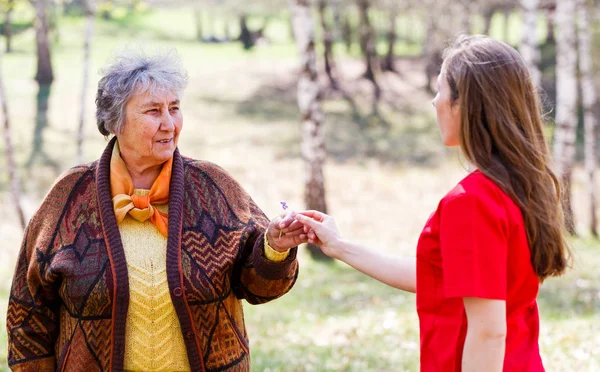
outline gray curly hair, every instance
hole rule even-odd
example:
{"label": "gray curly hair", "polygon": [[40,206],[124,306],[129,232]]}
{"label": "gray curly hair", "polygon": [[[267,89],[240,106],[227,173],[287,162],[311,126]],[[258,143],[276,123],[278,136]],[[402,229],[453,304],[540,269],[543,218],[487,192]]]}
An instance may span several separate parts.
{"label": "gray curly hair", "polygon": [[101,70],[103,77],[99,80],[96,98],[96,115],[98,130],[105,136],[112,134],[118,134],[125,120],[125,108],[128,101],[133,95],[148,92],[152,93],[161,90],[173,91],[180,95],[187,85],[188,75],[181,65],[180,58],[175,50],[161,51],[149,55],[141,51],[126,50],[116,55],[113,62]]}

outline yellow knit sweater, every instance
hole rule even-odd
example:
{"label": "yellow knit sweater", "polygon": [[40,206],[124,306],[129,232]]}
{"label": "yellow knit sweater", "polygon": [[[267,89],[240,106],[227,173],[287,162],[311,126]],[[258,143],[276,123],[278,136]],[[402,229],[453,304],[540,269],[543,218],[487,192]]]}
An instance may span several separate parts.
{"label": "yellow knit sweater", "polygon": [[[167,240],[150,221],[140,222],[127,215],[119,225],[119,229],[128,267],[130,295],[126,332],[124,367],[125,371],[190,371],[185,345],[178,318],[171,300],[166,275],[166,254]],[[272,261],[282,261],[288,256],[289,251],[280,253],[270,248],[265,234],[265,256]],[[146,195],[150,191],[137,189],[133,192],[138,195]],[[168,212],[168,205],[156,205],[161,212]]]}
{"label": "yellow knit sweater", "polygon": [[[185,345],[177,316],[170,297],[166,273],[166,252],[167,240],[150,221],[140,222],[127,215],[119,227],[127,262],[130,291],[130,299],[127,319],[124,368],[129,371],[190,371]],[[158,205],[158,209],[167,213],[168,205]],[[137,195],[147,194],[148,190],[134,190]]]}

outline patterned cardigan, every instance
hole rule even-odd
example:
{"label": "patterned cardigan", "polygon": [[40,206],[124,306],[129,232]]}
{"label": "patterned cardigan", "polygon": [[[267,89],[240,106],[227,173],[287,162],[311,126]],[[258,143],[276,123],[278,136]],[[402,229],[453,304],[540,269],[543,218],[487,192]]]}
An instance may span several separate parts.
{"label": "patterned cardigan", "polygon": [[[127,265],[112,205],[109,178],[109,168],[114,138],[98,161],[70,169],[57,180],[27,227],[16,267],[7,311],[8,361],[11,369],[19,371],[123,371],[125,328],[129,298]],[[167,277],[172,300],[181,326],[192,371],[230,370],[247,372],[250,368],[249,345],[243,315],[241,298],[252,304],[264,303],[281,296],[291,289],[297,277],[298,267],[295,247],[283,262],[272,262],[264,257],[263,235],[269,221],[244,190],[225,171],[213,164],[183,157],[175,150],[169,200],[167,258]]]}

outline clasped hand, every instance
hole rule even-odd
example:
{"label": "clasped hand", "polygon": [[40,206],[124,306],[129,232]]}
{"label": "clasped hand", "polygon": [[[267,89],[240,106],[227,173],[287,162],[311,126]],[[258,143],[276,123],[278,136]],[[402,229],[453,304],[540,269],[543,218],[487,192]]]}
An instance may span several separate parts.
{"label": "clasped hand", "polygon": [[334,219],[330,216],[321,212],[313,210],[309,210],[307,211],[297,212],[295,216],[296,221],[300,222],[303,226],[303,231],[307,236],[308,243],[316,245],[320,247],[325,255],[338,259],[342,249],[342,239],[340,235]]}
{"label": "clasped hand", "polygon": [[270,222],[266,232],[269,244],[273,249],[279,252],[284,252],[290,249],[308,241],[308,236],[300,222],[296,220],[296,212],[290,210],[286,210]]}

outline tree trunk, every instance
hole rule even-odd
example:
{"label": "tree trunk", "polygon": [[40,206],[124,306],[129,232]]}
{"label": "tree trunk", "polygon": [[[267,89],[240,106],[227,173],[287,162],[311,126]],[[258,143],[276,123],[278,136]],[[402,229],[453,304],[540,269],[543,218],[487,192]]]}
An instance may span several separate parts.
{"label": "tree trunk", "polygon": [[342,38],[343,38],[347,53],[351,53],[352,43],[352,36],[353,38],[352,26],[350,22],[350,18],[346,12],[342,26]]}
{"label": "tree trunk", "polygon": [[332,34],[333,40],[337,42],[341,39],[342,21],[342,0],[331,0],[331,7],[333,15],[333,23]]}
{"label": "tree trunk", "polygon": [[211,12],[209,8],[207,11],[207,23],[206,21],[208,31],[208,35],[207,39],[211,41],[215,40],[216,39],[215,20],[216,12],[211,15]]}
{"label": "tree trunk", "polygon": [[598,237],[597,224],[597,201],[596,178],[595,172],[596,168],[596,145],[597,141],[596,122],[596,118],[594,114],[594,107],[597,102],[596,90],[594,83],[594,75],[592,67],[592,51],[589,13],[586,6],[585,0],[578,0],[577,22],[578,28],[579,60],[579,68],[581,83],[582,101],[584,113],[584,147],[585,151],[584,160],[588,183],[587,188],[589,200],[590,223],[589,228],[593,236]]}
{"label": "tree trunk", "polygon": [[228,42],[231,40],[231,36],[228,19],[227,15],[225,15],[224,18],[223,30],[224,34],[224,41]]}
{"label": "tree trunk", "polygon": [[333,59],[333,53],[332,49],[333,43],[333,36],[327,22],[325,12],[326,12],[327,0],[319,0],[318,5],[319,15],[322,29],[324,49],[324,54],[325,70],[327,75],[330,82],[330,85],[333,90],[339,90],[339,85],[337,79],[335,75],[335,62]]}
{"label": "tree trunk", "polygon": [[397,28],[397,18],[398,12],[397,5],[391,3],[389,11],[389,28],[387,34],[388,48],[387,52],[386,57],[383,64],[383,70],[387,71],[391,71],[395,72],[394,61],[394,55],[395,57],[394,49],[397,38],[396,30]]}
{"label": "tree trunk", "polygon": [[471,20],[473,12],[472,9],[473,4],[472,0],[461,0],[459,4],[457,4],[458,8],[458,12],[457,17],[460,21],[459,27],[459,31],[467,34],[471,34],[472,24],[472,20]]}
{"label": "tree trunk", "polygon": [[571,234],[575,234],[575,226],[573,212],[571,206],[571,177],[574,163],[577,121],[576,105],[577,101],[577,91],[576,68],[577,59],[575,21],[575,0],[562,0],[557,3],[557,20],[558,31],[556,37],[556,54],[557,58],[556,73],[557,92],[556,107],[556,122],[554,138],[554,155],[556,171],[559,177],[563,181],[564,195],[563,200],[565,216],[565,224],[567,229]]}
{"label": "tree trunk", "polygon": [[522,16],[524,21],[522,27],[522,38],[519,50],[530,71],[534,85],[539,88],[541,85],[541,75],[539,67],[540,57],[540,51],[538,47],[536,34],[538,13],[539,9],[539,0],[521,0],[522,10]]}
{"label": "tree trunk", "polygon": [[[317,210],[326,213],[325,186],[324,182],[323,165],[325,158],[325,134],[323,128],[324,116],[321,106],[314,36],[314,26],[309,0],[289,0],[290,9],[296,44],[301,56],[302,70],[298,85],[298,104],[302,117],[302,140],[301,151],[305,164],[306,173],[305,194],[305,201],[307,208]],[[323,254],[319,248],[308,244],[308,250],[313,258],[323,260],[330,260],[330,258]]]}
{"label": "tree trunk", "polygon": [[[442,61],[442,55],[443,43],[447,33],[449,33],[439,29],[443,26],[438,21],[438,14],[431,11],[427,16],[427,26],[426,39],[424,44],[422,53],[425,60],[425,69],[426,83],[425,87],[428,92],[432,94],[434,93],[434,89],[432,88],[432,84],[437,77],[441,69]],[[437,9],[437,13],[443,14],[445,9]]]}
{"label": "tree trunk", "polygon": [[556,13],[555,8],[551,8],[546,12],[547,32],[546,39],[546,43],[554,43],[555,41],[555,31],[554,33],[555,21]]}
{"label": "tree trunk", "polygon": [[495,11],[496,10],[492,7],[486,7],[484,10],[483,14],[484,20],[484,27],[483,34],[488,35],[489,35],[491,25],[491,21]]}
{"label": "tree trunk", "polygon": [[6,40],[6,53],[12,53],[12,13],[14,9],[14,0],[8,0],[7,7],[4,28],[4,33]]}
{"label": "tree trunk", "polygon": [[24,230],[26,226],[26,222],[21,204],[20,189],[20,183],[16,167],[12,142],[11,130],[8,107],[6,99],[1,70],[0,72],[0,100],[4,117],[4,130],[5,150],[8,163],[9,178],[11,186],[13,201],[15,203],[17,215],[22,229]]}
{"label": "tree trunk", "polygon": [[87,18],[87,22],[84,40],[83,78],[80,105],[81,109],[80,114],[77,141],[77,158],[79,164],[83,163],[83,141],[85,129],[84,123],[86,110],[88,81],[89,81],[90,59],[91,41],[94,27],[95,7],[95,0],[87,0],[85,6]]}
{"label": "tree trunk", "polygon": [[202,14],[201,10],[195,8],[194,13],[195,22],[196,30],[196,40],[200,42],[203,40],[203,33],[202,24],[203,26],[202,18]]}
{"label": "tree trunk", "polygon": [[114,5],[114,0],[106,0],[105,2],[107,5],[101,13],[102,18],[106,20],[108,20],[112,19],[112,12]]}
{"label": "tree trunk", "polygon": [[511,13],[510,9],[505,9],[503,12],[504,22],[503,33],[504,31],[503,37],[503,41],[506,41],[504,42],[509,43],[509,25],[510,15]]}
{"label": "tree trunk", "polygon": [[358,4],[360,17],[360,42],[364,57],[365,58],[366,70],[363,76],[372,82],[374,91],[373,110],[373,114],[378,114],[378,105],[381,95],[381,89],[377,80],[379,71],[379,66],[377,61],[376,42],[373,29],[370,23],[369,14],[370,0],[358,0]]}
{"label": "tree trunk", "polygon": [[251,49],[254,45],[254,40],[250,31],[247,25],[247,17],[245,14],[241,14],[239,19],[240,21],[240,34],[239,39],[242,43],[244,47],[245,51]]}
{"label": "tree trunk", "polygon": [[34,23],[36,32],[37,60],[37,70],[35,80],[40,84],[50,84],[53,80],[53,72],[50,54],[50,49],[48,33],[47,2],[47,0],[38,0],[35,2],[36,14],[36,18]]}

